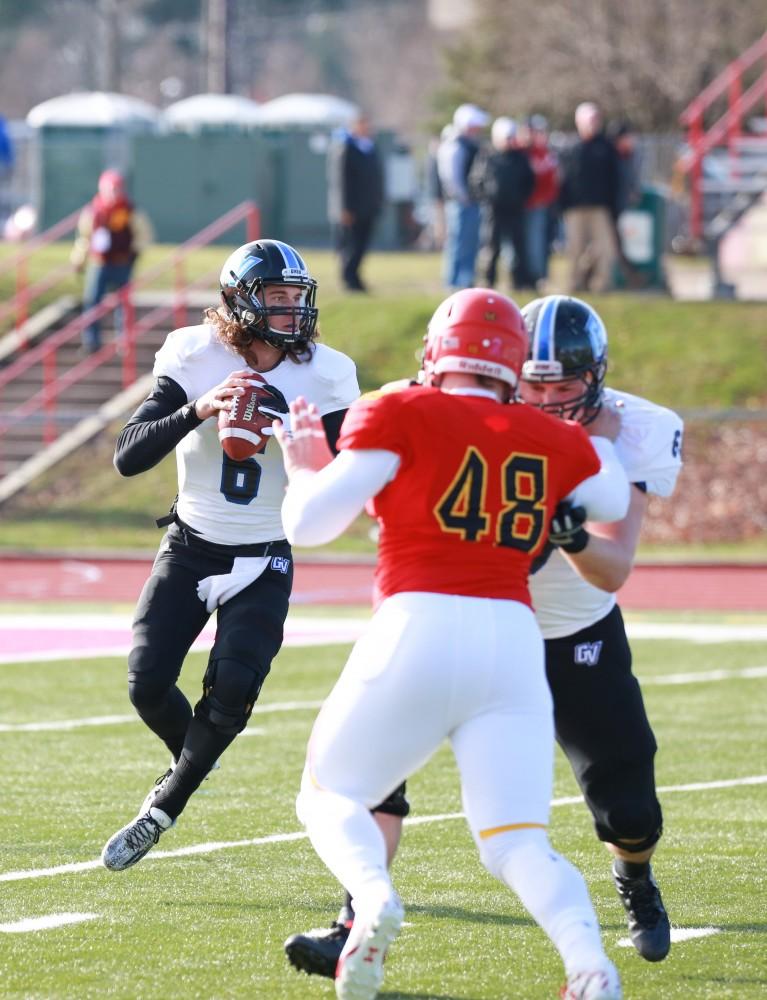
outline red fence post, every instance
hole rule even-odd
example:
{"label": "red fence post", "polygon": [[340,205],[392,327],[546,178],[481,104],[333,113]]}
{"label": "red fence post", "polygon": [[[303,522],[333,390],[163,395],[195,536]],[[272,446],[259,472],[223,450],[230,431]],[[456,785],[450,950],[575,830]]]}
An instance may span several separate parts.
{"label": "red fence post", "polygon": [[174,269],[175,276],[174,299],[174,323],[177,329],[187,325],[187,312],[185,290],[184,261],[183,257],[179,256],[175,258]]}
{"label": "red fence post", "polygon": [[121,305],[123,314],[123,349],[122,380],[123,388],[127,388],[136,381],[136,351],[135,308],[131,292],[130,286],[126,286],[120,290]]}
{"label": "red fence post", "polygon": [[57,432],[55,415],[56,393],[55,385],[56,377],[57,360],[56,356],[57,352],[54,348],[43,356],[43,409],[45,416],[43,430],[43,444],[49,445],[56,440]]}

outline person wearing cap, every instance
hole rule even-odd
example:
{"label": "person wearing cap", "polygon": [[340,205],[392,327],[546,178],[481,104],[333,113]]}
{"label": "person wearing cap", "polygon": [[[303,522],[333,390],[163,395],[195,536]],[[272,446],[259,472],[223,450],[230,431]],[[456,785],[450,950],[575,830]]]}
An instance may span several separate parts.
{"label": "person wearing cap", "polygon": [[475,270],[480,241],[480,204],[468,181],[473,163],[480,147],[480,136],[490,119],[486,112],[473,104],[462,104],[454,112],[451,132],[441,141],[437,155],[437,165],[445,203],[444,283],[451,290],[474,286],[475,282]]}
{"label": "person wearing cap", "polygon": [[512,118],[500,117],[493,122],[491,133],[492,150],[475,158],[470,178],[471,185],[481,199],[483,216],[482,245],[484,276],[488,288],[496,285],[498,259],[503,248],[511,247],[510,280],[515,291],[534,287],[528,270],[525,234],[525,204],[533,190],[534,174],[526,153],[517,145],[518,125]]}
{"label": "person wearing cap", "polygon": [[613,144],[604,133],[601,110],[593,102],[582,102],[576,109],[574,118],[579,140],[568,153],[564,161],[560,202],[564,218],[567,254],[571,265],[567,292],[576,293],[587,290],[599,293],[607,292],[612,286],[613,271],[618,252],[615,230],[618,192],[618,155]]}
{"label": "person wearing cap", "polygon": [[[123,175],[115,169],[106,169],[99,177],[97,193],[80,214],[77,227],[77,234],[70,260],[77,271],[86,270],[83,297],[83,312],[87,311],[100,303],[107,293],[124,287],[130,282],[134,265],[139,254],[152,239],[152,229],[147,217],[137,210],[127,195]],[[93,353],[101,347],[100,321],[94,320],[83,330],[82,345],[84,353]],[[115,319],[119,327],[122,317],[118,308]]]}
{"label": "person wearing cap", "polygon": [[532,283],[536,287],[548,277],[550,250],[550,232],[555,220],[557,199],[560,187],[558,158],[550,146],[548,139],[549,132],[547,119],[542,114],[533,114],[526,120],[529,138],[525,148],[535,179],[533,190],[525,205],[525,231],[527,251],[528,270]]}

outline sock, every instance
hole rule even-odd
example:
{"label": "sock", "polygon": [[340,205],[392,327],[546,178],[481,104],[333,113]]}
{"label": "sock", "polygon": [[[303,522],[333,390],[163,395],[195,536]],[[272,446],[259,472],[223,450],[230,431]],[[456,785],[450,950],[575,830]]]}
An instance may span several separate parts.
{"label": "sock", "polygon": [[202,719],[194,717],[189,724],[183,747],[172,774],[153,804],[167,813],[172,819],[176,819],[223,752],[235,738],[234,734],[223,734],[212,728]]}
{"label": "sock", "polygon": [[619,858],[615,858],[613,867],[616,874],[624,878],[641,879],[645,879],[649,877],[650,871],[650,862],[648,861],[639,863],[629,862]]}

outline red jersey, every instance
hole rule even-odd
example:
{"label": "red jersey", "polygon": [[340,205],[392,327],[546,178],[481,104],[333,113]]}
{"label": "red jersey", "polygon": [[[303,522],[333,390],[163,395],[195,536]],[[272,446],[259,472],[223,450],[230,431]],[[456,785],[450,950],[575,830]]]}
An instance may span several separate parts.
{"label": "red jersey", "polygon": [[421,591],[516,600],[531,605],[527,582],[531,561],[543,549],[556,505],[581,481],[599,472],[600,461],[581,425],[556,418],[525,404],[503,405],[486,397],[449,394],[434,388],[415,387],[357,400],[346,414],[339,441],[340,449],[386,449],[401,457],[396,477],[369,503],[369,510],[379,521],[380,531],[376,583],[379,599],[400,592]]}
{"label": "red jersey", "polygon": [[525,204],[526,208],[531,208],[551,205],[556,200],[559,193],[559,175],[557,158],[547,146],[533,145],[526,150],[530,163],[535,175],[535,182],[533,191]]}

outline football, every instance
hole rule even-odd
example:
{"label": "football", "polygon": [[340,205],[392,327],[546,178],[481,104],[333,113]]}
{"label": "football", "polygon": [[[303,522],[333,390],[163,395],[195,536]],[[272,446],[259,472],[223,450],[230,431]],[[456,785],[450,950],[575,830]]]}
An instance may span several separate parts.
{"label": "football", "polygon": [[261,384],[247,388],[244,394],[234,398],[231,410],[220,410],[218,420],[218,435],[225,453],[234,461],[243,461],[264,450],[271,432],[272,419],[288,412],[287,402],[279,390],[267,384],[260,375],[254,373],[253,378],[261,380]]}

